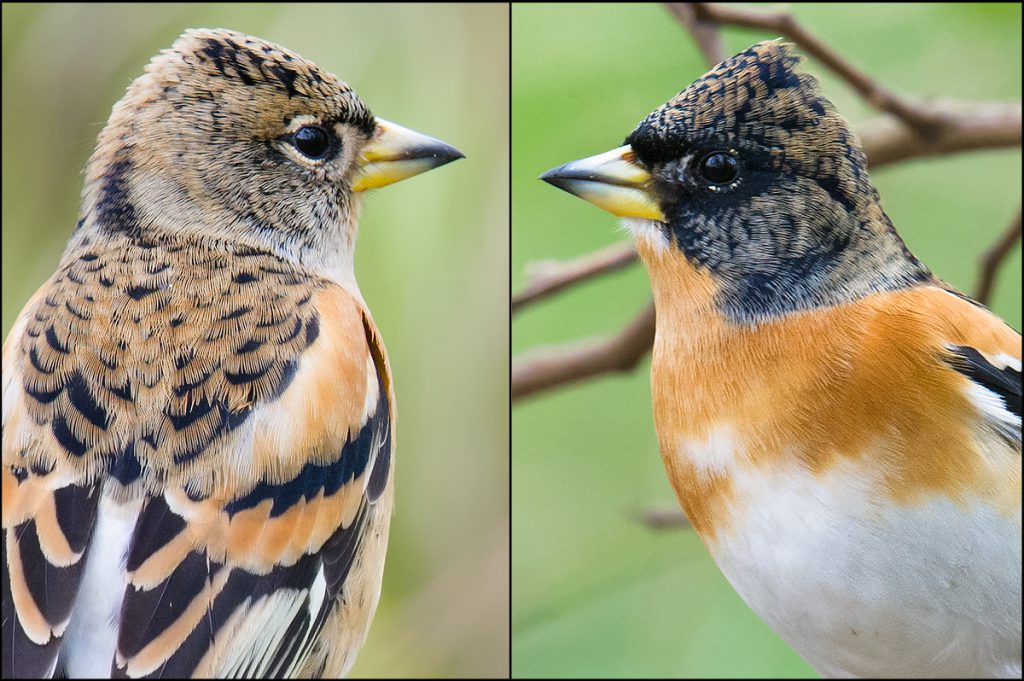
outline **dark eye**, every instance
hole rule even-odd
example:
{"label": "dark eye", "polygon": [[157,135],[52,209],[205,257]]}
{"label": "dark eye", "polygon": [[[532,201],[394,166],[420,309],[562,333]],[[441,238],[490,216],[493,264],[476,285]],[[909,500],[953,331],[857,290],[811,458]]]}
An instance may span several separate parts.
{"label": "dark eye", "polygon": [[291,142],[298,151],[307,157],[315,160],[323,158],[327,153],[330,147],[330,138],[327,132],[322,128],[318,126],[307,126],[299,129],[291,138]]}
{"label": "dark eye", "polygon": [[739,162],[733,155],[723,152],[713,152],[703,156],[698,165],[698,169],[702,177],[708,182],[714,185],[726,185],[735,181],[739,173]]}

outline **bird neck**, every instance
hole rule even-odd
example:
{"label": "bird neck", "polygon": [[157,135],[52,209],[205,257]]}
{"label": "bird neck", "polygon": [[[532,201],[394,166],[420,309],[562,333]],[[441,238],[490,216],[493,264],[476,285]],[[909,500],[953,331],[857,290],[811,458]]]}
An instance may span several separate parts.
{"label": "bird neck", "polygon": [[874,292],[898,290],[936,281],[930,271],[910,253],[877,202],[855,212],[838,209],[801,215],[795,224],[791,218],[777,221],[771,212],[729,228],[753,232],[758,237],[735,243],[729,233],[721,231],[709,239],[707,227],[698,222],[691,227],[683,212],[673,220],[664,240],[665,249],[655,249],[661,259],[683,261],[692,268],[710,276],[715,288],[714,307],[726,318],[738,325],[758,324],[796,312],[837,306],[860,299]]}
{"label": "bird neck", "polygon": [[354,254],[360,210],[359,198],[347,202],[332,221],[326,223],[303,213],[296,216],[283,209],[266,215],[239,211],[206,190],[203,179],[184,167],[188,162],[156,150],[152,152],[120,142],[126,129],[113,123],[119,118],[116,108],[110,124],[101,136],[99,145],[87,165],[77,232],[88,235],[86,239],[107,236],[126,236],[137,241],[155,243],[183,241],[198,244],[215,251],[228,251],[237,246],[271,254],[290,264],[335,282],[358,294],[354,271]]}
{"label": "bird neck", "polygon": [[785,262],[767,277],[748,277],[703,264],[688,256],[649,222],[645,225],[631,225],[638,254],[648,269],[656,309],[658,342],[675,353],[717,345],[748,329],[778,321],[815,309],[832,309],[863,298],[874,292],[885,290],[894,291],[937,282],[932,273],[908,251],[887,218],[879,211],[884,219],[870,226],[861,226],[860,234],[851,238],[846,247],[834,254],[836,261],[824,263],[815,270],[804,270],[801,276],[787,278]]}

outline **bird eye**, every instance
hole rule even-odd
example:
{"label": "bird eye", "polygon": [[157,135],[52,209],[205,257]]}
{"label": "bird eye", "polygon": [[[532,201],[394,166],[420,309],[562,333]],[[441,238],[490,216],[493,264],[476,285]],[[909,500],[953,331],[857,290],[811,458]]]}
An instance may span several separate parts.
{"label": "bird eye", "polygon": [[311,159],[316,160],[323,158],[330,148],[330,139],[328,133],[322,128],[318,126],[307,126],[299,129],[291,138],[291,142],[296,149],[305,156]]}
{"label": "bird eye", "polygon": [[739,173],[739,163],[735,156],[724,152],[713,152],[704,156],[698,164],[698,170],[705,180],[713,185],[726,185],[735,181]]}

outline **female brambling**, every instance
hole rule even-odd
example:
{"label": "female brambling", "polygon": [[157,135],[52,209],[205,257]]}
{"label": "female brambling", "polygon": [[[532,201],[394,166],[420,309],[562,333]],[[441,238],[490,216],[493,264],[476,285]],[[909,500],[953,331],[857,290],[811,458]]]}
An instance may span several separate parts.
{"label": "female brambling", "polygon": [[621,148],[554,169],[542,178],[625,218],[649,272],[658,316],[651,377],[655,418],[663,460],[682,507],[726,576],[751,607],[816,669],[829,676],[1019,676],[1021,663],[1021,337],[988,310],[941,282],[908,252],[883,210],[866,171],[866,159],[846,123],[819,92],[814,77],[796,72],[797,57],[784,44],[766,41],[722,63],[640,123]]}
{"label": "female brambling", "polygon": [[56,272],[29,301],[3,346],[3,677],[256,677],[337,676],[348,671],[364,639],[378,599],[393,496],[394,396],[386,352],[354,278],[353,259],[361,191],[388,184],[462,157],[450,146],[374,117],[348,85],[296,54],[259,39],[226,30],[192,30],[155,58],[116,105],[87,166],[80,219]]}

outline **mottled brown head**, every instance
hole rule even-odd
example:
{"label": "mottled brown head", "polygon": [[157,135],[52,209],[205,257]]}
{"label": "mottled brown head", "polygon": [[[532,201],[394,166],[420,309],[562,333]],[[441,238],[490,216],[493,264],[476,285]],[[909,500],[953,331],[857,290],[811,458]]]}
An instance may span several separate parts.
{"label": "mottled brown head", "polygon": [[[157,55],[116,106],[88,165],[83,205],[83,222],[109,231],[161,236],[189,236],[260,247],[292,260],[329,269],[346,268],[354,242],[358,191],[409,176],[409,158],[421,160],[416,172],[462,156],[446,145],[379,120],[348,85],[311,62],[282,47],[254,37],[222,29],[188,30],[168,49]],[[383,162],[405,162],[401,176],[383,176]],[[376,182],[366,185],[368,171]]]}
{"label": "mottled brown head", "polygon": [[[592,158],[613,171],[603,176],[593,162],[577,161],[550,172],[545,178],[572,191],[581,179],[590,184],[603,181],[615,187],[614,197],[603,191],[601,200],[619,215],[652,219],[636,225],[640,232],[679,248],[692,263],[713,273],[721,288],[720,306],[732,319],[749,320],[816,305],[829,305],[876,289],[904,286],[931,276],[906,250],[881,207],[878,195],[868,178],[866,158],[846,122],[820,93],[816,79],[795,69],[800,61],[787,44],[771,41],[760,43],[718,65],[641,122],[618,151]],[[615,211],[617,197],[623,196],[630,209]]]}

